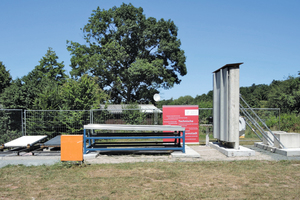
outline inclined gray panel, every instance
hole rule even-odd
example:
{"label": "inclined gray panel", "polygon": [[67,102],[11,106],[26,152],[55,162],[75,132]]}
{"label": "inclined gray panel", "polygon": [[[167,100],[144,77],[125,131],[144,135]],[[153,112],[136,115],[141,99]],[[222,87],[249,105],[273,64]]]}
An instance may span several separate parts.
{"label": "inclined gray panel", "polygon": [[59,146],[60,148],[61,144],[61,136],[59,135],[55,137],[48,141],[44,143],[44,146],[47,147]]}

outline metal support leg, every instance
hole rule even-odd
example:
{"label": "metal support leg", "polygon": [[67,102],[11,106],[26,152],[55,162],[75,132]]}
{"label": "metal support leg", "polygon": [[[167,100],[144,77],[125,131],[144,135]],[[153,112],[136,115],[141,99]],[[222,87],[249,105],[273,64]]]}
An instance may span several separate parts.
{"label": "metal support leg", "polygon": [[206,146],[210,145],[209,144],[209,127],[206,127]]}
{"label": "metal support leg", "polygon": [[83,141],[84,139],[83,143],[84,147],[83,145],[83,153],[86,154],[87,153],[86,150],[86,129],[84,129]]}

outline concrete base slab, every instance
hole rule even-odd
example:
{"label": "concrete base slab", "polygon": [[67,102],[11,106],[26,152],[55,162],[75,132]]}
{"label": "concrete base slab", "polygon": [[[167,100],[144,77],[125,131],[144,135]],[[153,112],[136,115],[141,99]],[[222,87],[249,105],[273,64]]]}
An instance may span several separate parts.
{"label": "concrete base slab", "polygon": [[177,158],[200,158],[200,154],[196,152],[196,151],[189,147],[190,146],[185,145],[185,153],[182,153],[182,151],[175,151],[172,153],[171,154],[172,157]]}
{"label": "concrete base slab", "polygon": [[0,157],[0,168],[4,167],[8,165],[20,165],[31,166],[48,165],[52,165],[60,162],[60,156],[7,156],[5,157]]}
{"label": "concrete base slab", "polygon": [[240,145],[238,150],[236,149],[226,147],[219,143],[213,142],[215,143],[210,142],[209,144],[211,148],[213,148],[217,150],[222,153],[228,157],[246,156],[253,156],[255,155],[255,151],[245,147],[241,146]]}
{"label": "concrete base slab", "polygon": [[255,141],[254,146],[264,150],[274,152],[274,151],[276,148],[277,147],[273,147],[266,144],[262,142],[256,142]]}
{"label": "concrete base slab", "polygon": [[99,152],[90,152],[86,154],[83,154],[83,159],[85,160],[92,159],[96,158],[99,154]]}
{"label": "concrete base slab", "polygon": [[261,142],[257,142],[253,144],[255,145],[254,146],[265,150],[268,151],[289,157],[298,156],[300,156],[300,148],[296,148],[282,149],[274,147],[269,146],[264,144]]}

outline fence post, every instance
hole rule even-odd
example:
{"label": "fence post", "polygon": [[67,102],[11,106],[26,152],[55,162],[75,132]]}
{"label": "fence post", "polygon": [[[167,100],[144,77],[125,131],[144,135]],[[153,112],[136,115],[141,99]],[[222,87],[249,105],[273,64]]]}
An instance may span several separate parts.
{"label": "fence post", "polygon": [[154,125],[157,125],[158,123],[158,113],[156,109],[153,109],[154,115]]}
{"label": "fence post", "polygon": [[21,115],[21,126],[22,132],[22,136],[24,136],[23,127],[24,126],[23,115],[22,108],[20,113]]}
{"label": "fence post", "polygon": [[24,130],[25,130],[24,134],[26,137],[26,110],[24,110]]}
{"label": "fence post", "polygon": [[93,124],[93,110],[90,110],[90,124]]}
{"label": "fence post", "polygon": [[279,110],[279,130],[281,130],[280,127],[280,107]]}

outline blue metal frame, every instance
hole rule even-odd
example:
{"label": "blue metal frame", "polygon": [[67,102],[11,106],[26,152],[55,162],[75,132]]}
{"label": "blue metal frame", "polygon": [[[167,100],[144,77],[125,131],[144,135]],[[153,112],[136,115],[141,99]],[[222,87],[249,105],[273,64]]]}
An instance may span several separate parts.
{"label": "blue metal frame", "polygon": [[[86,129],[84,129],[83,140],[84,138],[84,152],[82,153],[86,154],[90,151],[147,151],[160,150],[158,151],[165,150],[181,150],[184,154],[185,152],[185,131],[181,131],[183,135],[179,136],[143,136],[137,137],[139,136],[125,137],[104,137],[98,136],[100,137],[94,136],[90,137],[90,133],[86,134]],[[180,147],[167,147],[161,148],[163,147],[151,148],[138,148],[134,147],[130,148],[89,148],[95,143],[95,139],[181,139],[182,141],[182,146]],[[88,147],[87,144],[87,139],[88,141]]]}

